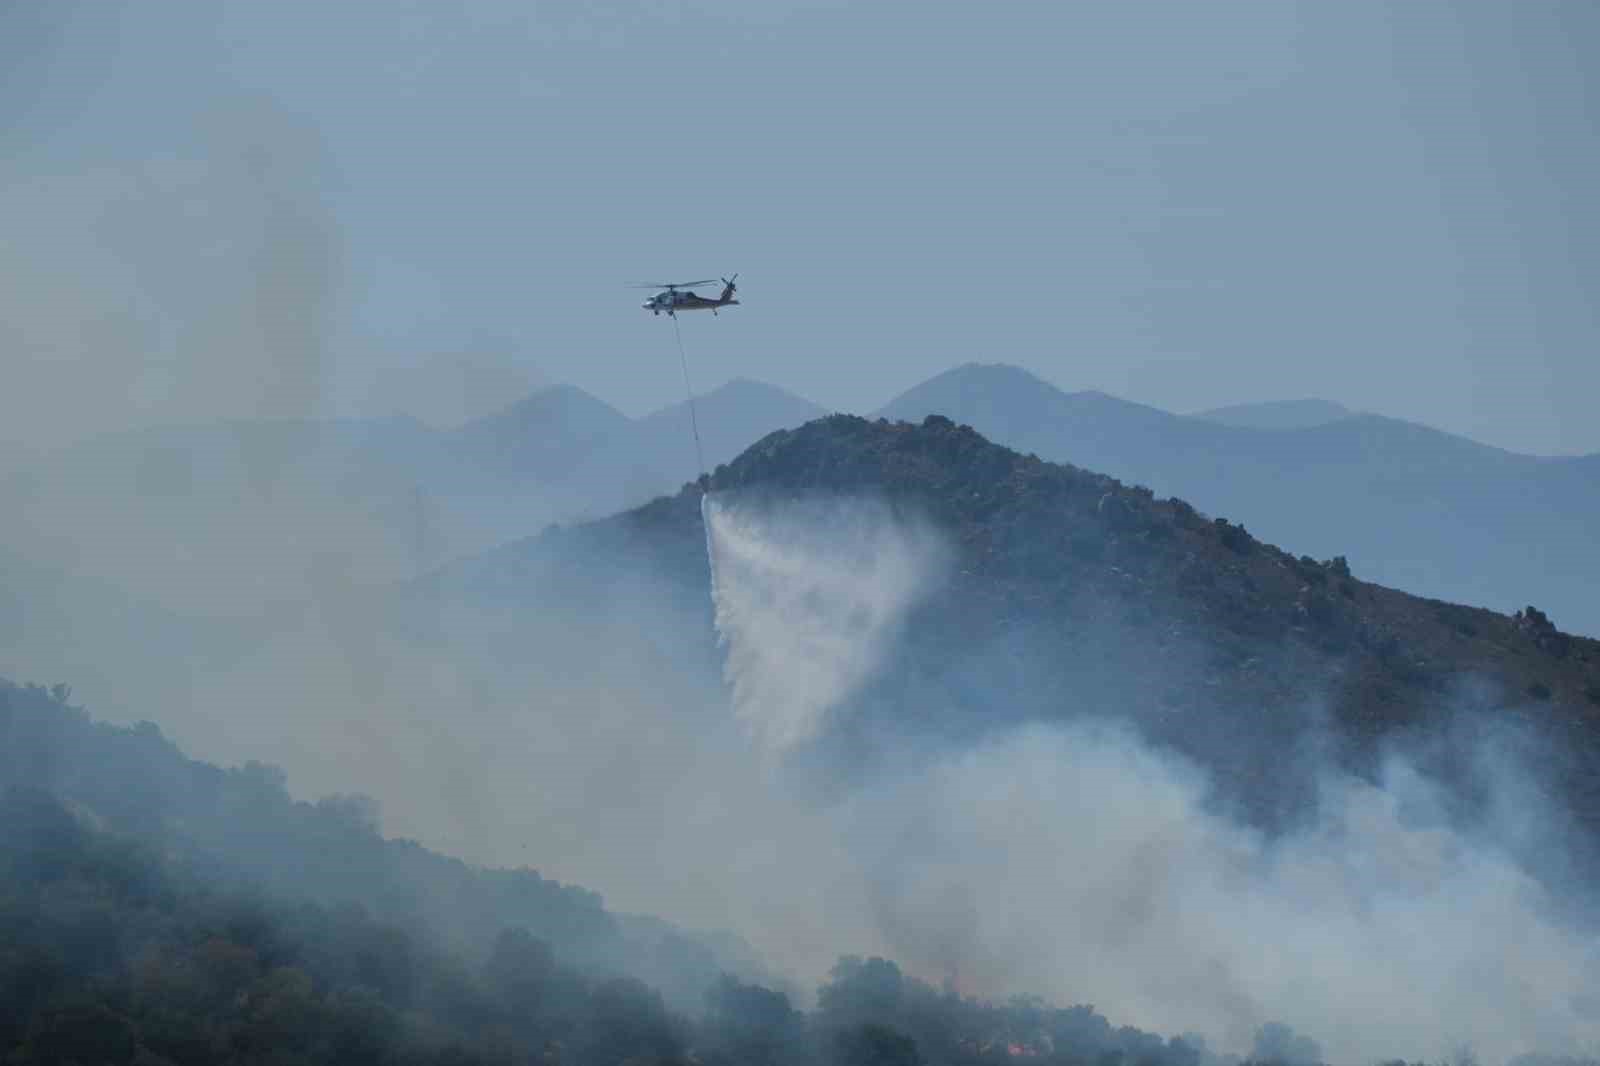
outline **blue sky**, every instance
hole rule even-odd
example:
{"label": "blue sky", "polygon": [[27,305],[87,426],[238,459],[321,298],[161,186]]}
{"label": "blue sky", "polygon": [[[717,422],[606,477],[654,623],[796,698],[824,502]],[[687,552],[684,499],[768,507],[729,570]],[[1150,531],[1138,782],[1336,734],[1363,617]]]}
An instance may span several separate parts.
{"label": "blue sky", "polygon": [[630,281],[739,272],[743,307],[682,323],[698,384],[753,376],[843,410],[866,410],[954,363],[1019,363],[1065,389],[1095,388],[1181,412],[1240,401],[1319,396],[1531,452],[1600,452],[1597,263],[1596,69],[1581,43],[1600,39],[1600,7],[1586,3],[847,3],[842,0],[374,4],[224,3],[57,3],[0,7],[0,219],[12,237],[0,258],[0,354],[29,386],[0,403],[9,440],[42,440],[124,422],[255,414],[411,411],[443,420],[489,407],[540,381],[571,381],[634,415],[682,397],[669,324],[641,312]]}

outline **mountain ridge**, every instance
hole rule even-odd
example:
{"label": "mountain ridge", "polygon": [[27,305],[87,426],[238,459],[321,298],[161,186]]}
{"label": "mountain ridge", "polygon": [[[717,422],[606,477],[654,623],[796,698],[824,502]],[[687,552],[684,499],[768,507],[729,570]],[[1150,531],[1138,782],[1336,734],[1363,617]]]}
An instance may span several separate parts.
{"label": "mountain ridge", "polygon": [[[874,413],[914,421],[935,412],[973,426],[999,443],[1189,499],[1309,555],[1342,555],[1386,585],[1505,610],[1533,601],[1575,632],[1600,633],[1600,607],[1584,594],[1582,576],[1594,573],[1592,528],[1600,528],[1600,457],[1526,457],[1397,419],[1363,413],[1316,426],[1277,430],[1221,425],[1093,391],[1065,393],[1031,372],[1003,364],[968,363],[921,382]],[[396,576],[514,540],[546,524],[591,518],[636,506],[694,478],[697,459],[687,404],[681,401],[632,420],[574,385],[536,389],[499,411],[452,430],[433,430],[409,418],[169,427],[98,439],[57,454],[0,485],[21,513],[45,528],[59,516],[120,512],[123,521],[79,524],[70,563],[92,575],[114,578],[126,565],[128,535],[148,539],[155,560],[178,544],[208,559],[240,528],[259,531],[261,522],[233,520],[240,498],[272,497],[270,513],[302,514],[306,526],[361,531],[385,549],[375,555],[338,543],[358,573]],[[769,432],[825,414],[823,407],[774,386],[737,377],[695,399],[705,464],[714,469]],[[135,574],[141,595],[158,595],[188,572],[176,564],[153,583]],[[292,567],[292,544],[237,545]],[[25,530],[45,559],[60,563],[50,529]]]}
{"label": "mountain ridge", "polygon": [[[922,727],[967,739],[1001,724],[983,696],[964,706],[962,692],[1027,691],[1006,716],[1052,719],[1086,706],[1109,707],[1215,772],[1269,823],[1304,802],[1309,780],[1283,780],[1284,757],[1309,735],[1325,730],[1350,767],[1372,773],[1388,743],[1435,734],[1479,712],[1527,722],[1549,746],[1552,785],[1600,839],[1600,753],[1589,731],[1600,722],[1600,642],[1562,632],[1533,606],[1511,615],[1405,593],[1363,579],[1340,557],[1319,561],[1266,544],[1240,525],[1115,478],[1009,450],[940,415],[912,423],[835,415],[768,435],[710,476],[707,489],[734,499],[864,494],[913,505],[946,532],[957,554],[952,577],[921,609],[905,635],[908,659],[847,717],[858,741],[871,734],[871,717],[894,707],[923,707]],[[699,486],[688,485],[678,494],[598,522],[563,528],[500,548],[452,578],[510,601],[538,601],[539,585],[519,583],[517,575],[541,573],[571,597],[591,580],[613,582],[617,565],[673,583],[710,623]],[[993,675],[974,651],[1002,646],[1028,683]]]}
{"label": "mountain ridge", "polygon": [[[1584,478],[1595,457],[1527,457],[1402,420],[1367,414],[1295,430],[1265,430],[1221,425],[1091,393],[1066,393],[1017,368],[968,364],[927,381],[879,410],[879,416],[916,420],[928,414],[944,414],[1008,446],[1149,486],[1158,493],[1201,501],[1208,510],[1247,523],[1270,539],[1322,557],[1343,555],[1382,582],[1431,597],[1474,602],[1503,609],[1536,600],[1579,632],[1600,633],[1600,610],[1572,577],[1593,571],[1592,529],[1600,527],[1600,487]],[[1529,566],[1528,549],[1537,550],[1542,566]]]}
{"label": "mountain ridge", "polygon": [[1275,429],[1298,429],[1333,422],[1357,413],[1339,403],[1312,397],[1296,399],[1232,404],[1191,413],[1190,417],[1246,428]]}

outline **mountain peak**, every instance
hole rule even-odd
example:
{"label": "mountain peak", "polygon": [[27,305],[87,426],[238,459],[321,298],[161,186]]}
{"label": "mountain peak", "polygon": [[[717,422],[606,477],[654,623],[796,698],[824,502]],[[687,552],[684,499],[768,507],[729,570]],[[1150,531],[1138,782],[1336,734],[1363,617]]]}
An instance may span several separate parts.
{"label": "mountain peak", "polygon": [[1316,398],[1234,404],[1194,413],[1191,417],[1233,427],[1272,430],[1288,430],[1310,428],[1345,419],[1355,413],[1338,403]]}
{"label": "mountain peak", "polygon": [[976,391],[1000,393],[1037,391],[1061,394],[1061,390],[1030,371],[1012,364],[968,362],[949,369],[909,389],[887,407],[915,393],[943,393],[959,390],[970,393]]}
{"label": "mountain peak", "polygon": [[959,365],[931,380],[942,378],[963,378],[968,380],[1001,382],[1008,381],[1053,388],[1038,375],[1020,366],[1001,362],[989,363],[971,361]]}
{"label": "mountain peak", "polygon": [[564,418],[587,417],[596,422],[611,422],[617,426],[627,421],[626,417],[611,406],[580,387],[564,383],[558,383],[535,389],[521,399],[494,413],[473,421],[480,422],[497,419],[514,418],[518,419],[559,417]]}
{"label": "mountain peak", "polygon": [[[1285,815],[1314,781],[1262,772],[1295,746],[1302,730],[1327,728],[1353,770],[1372,773],[1388,739],[1474,708],[1519,707],[1574,755],[1555,775],[1574,789],[1600,767],[1600,745],[1586,738],[1600,711],[1600,643],[1554,631],[1533,611],[1516,616],[1414,596],[1361,579],[1341,556],[1321,561],[1265,543],[1240,524],[1100,473],[1017,453],[940,414],[909,422],[836,414],[765,436],[710,476],[709,490],[732,506],[777,507],[804,497],[867,498],[928,523],[949,546],[949,563],[904,633],[902,657],[882,682],[890,694],[853,709],[853,744],[874,733],[872,714],[927,713],[922,729],[987,730],[1015,720],[1059,718],[1091,711],[1125,718],[1213,769],[1268,821]],[[674,496],[506,553],[508,565],[574,582],[587,568],[597,581],[614,581],[622,560],[680,587],[684,602],[702,604],[708,575],[699,486],[688,485]],[[481,584],[505,594],[508,570],[493,567]],[[1301,712],[1312,706],[1328,711],[1327,721]]]}
{"label": "mountain peak", "polygon": [[629,425],[629,420],[614,408],[574,385],[558,384],[536,390],[502,410],[463,425],[450,433],[450,444],[458,454],[491,467],[510,467],[545,478],[557,473],[605,439],[615,436]]}
{"label": "mountain peak", "polygon": [[1054,418],[1068,398],[1066,394],[1028,371],[1011,365],[967,363],[940,374],[902,393],[878,411],[878,415],[892,419],[915,421],[930,413],[942,414],[961,422],[982,426],[992,419],[1024,424]]}
{"label": "mountain peak", "polygon": [[[695,401],[698,405],[736,407],[740,405],[758,405],[758,413],[772,412],[774,419],[768,425],[793,425],[825,413],[823,408],[776,385],[750,378],[740,376],[728,380],[714,388],[696,395]],[[644,416],[646,420],[669,414],[675,417],[688,406],[684,399]]]}

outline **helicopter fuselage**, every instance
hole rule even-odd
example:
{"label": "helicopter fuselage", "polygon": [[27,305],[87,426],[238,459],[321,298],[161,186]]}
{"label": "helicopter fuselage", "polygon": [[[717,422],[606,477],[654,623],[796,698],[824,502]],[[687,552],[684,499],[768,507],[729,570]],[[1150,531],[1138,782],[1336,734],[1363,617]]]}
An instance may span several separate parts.
{"label": "helicopter fuselage", "polygon": [[674,314],[679,311],[708,310],[714,311],[722,307],[739,304],[736,298],[718,299],[710,299],[691,293],[664,293],[643,303],[642,307],[656,314],[663,312]]}
{"label": "helicopter fuselage", "polygon": [[674,318],[678,311],[699,310],[710,310],[714,313],[720,308],[740,303],[735,297],[737,273],[730,278],[722,278],[724,288],[716,298],[702,297],[688,286],[712,283],[709,281],[662,285],[663,289],[640,306],[656,315],[665,312]]}

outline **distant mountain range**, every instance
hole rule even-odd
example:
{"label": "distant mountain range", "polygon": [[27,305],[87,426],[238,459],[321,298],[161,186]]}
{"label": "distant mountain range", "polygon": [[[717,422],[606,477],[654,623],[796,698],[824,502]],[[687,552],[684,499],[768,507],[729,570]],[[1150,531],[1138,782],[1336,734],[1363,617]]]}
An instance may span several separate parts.
{"label": "distant mountain range", "polygon": [[1573,631],[1600,634],[1600,601],[1592,594],[1600,574],[1600,457],[1548,458],[1518,455],[1419,425],[1373,415],[1353,415],[1299,428],[1259,429],[1176,415],[1095,392],[1066,393],[1014,367],[969,365],[949,371],[905,393],[877,414],[911,421],[935,412],[971,426],[998,443],[1054,461],[1067,462],[1190,501],[1206,513],[1239,522],[1264,539],[1319,558],[1345,556],[1359,576],[1423,595],[1510,611],[1532,603]]}
{"label": "distant mountain range", "polygon": [[[180,609],[252,600],[240,582],[289,599],[331,575],[356,582],[403,577],[559,522],[600,517],[669,493],[693,479],[698,461],[686,403],[632,420],[579,388],[561,385],[535,391],[497,413],[448,430],[405,419],[173,427],[97,438],[48,457],[0,483],[0,500],[25,518],[7,539],[14,555],[116,583]],[[1408,591],[1507,610],[1534,603],[1572,631],[1600,634],[1600,601],[1591,594],[1600,576],[1600,457],[1544,458],[1518,455],[1425,427],[1311,399],[1225,407],[1186,417],[1094,392],[1067,393],[1015,367],[966,365],[913,387],[870,416],[914,421],[934,412],[969,425],[996,442],[1178,496],[1301,554],[1347,557],[1359,575]],[[734,380],[695,401],[705,465],[712,470],[773,429],[792,428],[827,412],[817,405],[759,381]]]}
{"label": "distant mountain range", "polygon": [[[159,428],[105,435],[47,455],[0,479],[0,505],[21,519],[9,525],[1,547],[16,560],[9,576],[19,582],[28,562],[78,578],[106,581],[169,607],[199,613],[255,612],[263,602],[299,601],[330,580],[368,582],[406,578],[454,556],[473,554],[555,522],[609,514],[676,489],[696,476],[696,452],[686,403],[632,420],[578,388],[562,385],[541,389],[494,414],[451,429],[433,429],[411,418],[286,422],[237,422]],[[737,379],[696,400],[706,464],[723,463],[772,428],[798,424],[826,412],[772,386]]]}

